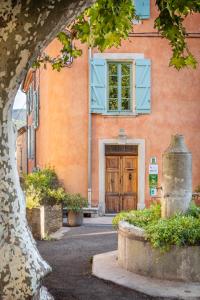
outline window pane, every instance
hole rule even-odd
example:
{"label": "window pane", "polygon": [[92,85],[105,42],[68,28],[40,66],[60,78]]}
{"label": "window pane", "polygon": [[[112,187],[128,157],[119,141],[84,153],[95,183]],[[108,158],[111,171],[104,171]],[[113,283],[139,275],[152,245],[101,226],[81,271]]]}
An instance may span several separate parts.
{"label": "window pane", "polygon": [[32,127],[28,126],[28,156],[29,160],[31,157],[31,128]]}
{"label": "window pane", "polygon": [[109,75],[117,75],[117,64],[115,63],[109,63]]}
{"label": "window pane", "polygon": [[130,98],[130,88],[129,87],[127,88],[122,87],[121,97],[124,98]]}
{"label": "window pane", "polygon": [[125,75],[130,75],[130,70],[131,64],[127,64],[123,63],[121,67],[122,72],[122,76]]}
{"label": "window pane", "polygon": [[110,111],[114,111],[118,110],[118,99],[109,99],[109,109]]}
{"label": "window pane", "polygon": [[121,106],[121,108],[124,112],[124,110],[130,110],[130,99],[122,99]]}
{"label": "window pane", "polygon": [[112,86],[117,86],[117,82],[118,80],[117,76],[109,76],[109,85]]}
{"label": "window pane", "polygon": [[130,86],[130,76],[122,76],[122,86]]}
{"label": "window pane", "polygon": [[132,65],[131,63],[121,62],[109,62],[108,65],[108,110],[111,111],[127,111],[131,109],[131,76]]}
{"label": "window pane", "polygon": [[31,158],[34,159],[35,155],[35,131],[32,125],[31,128]]}
{"label": "window pane", "polygon": [[118,88],[116,87],[110,86],[109,89],[109,98],[117,98],[118,96]]}

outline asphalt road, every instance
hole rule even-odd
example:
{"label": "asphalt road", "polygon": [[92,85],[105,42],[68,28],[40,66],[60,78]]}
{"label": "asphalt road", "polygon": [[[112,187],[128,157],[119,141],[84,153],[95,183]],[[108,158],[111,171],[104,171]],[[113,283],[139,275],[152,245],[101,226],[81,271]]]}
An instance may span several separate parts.
{"label": "asphalt road", "polygon": [[38,241],[38,247],[40,252],[53,268],[53,272],[44,280],[44,284],[48,289],[50,293],[54,296],[55,300],[132,300],[136,299],[141,300],[154,299],[131,290],[99,279],[91,275],[92,261],[93,255],[117,249],[117,235],[110,225],[101,225],[89,224],[81,227],[73,228],[68,232],[64,236],[60,241]]}

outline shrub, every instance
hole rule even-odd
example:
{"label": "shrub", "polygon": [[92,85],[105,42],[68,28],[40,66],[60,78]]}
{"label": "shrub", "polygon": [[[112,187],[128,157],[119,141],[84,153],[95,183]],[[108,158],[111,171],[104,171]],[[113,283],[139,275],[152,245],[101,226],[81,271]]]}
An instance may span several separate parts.
{"label": "shrub", "polygon": [[26,206],[29,208],[39,207],[40,205],[49,204],[53,205],[60,202],[64,200],[65,194],[64,190],[59,184],[59,182],[56,174],[53,168],[47,168],[46,169],[40,170],[34,172],[24,176],[24,186],[26,197]]}
{"label": "shrub", "polygon": [[115,227],[118,225],[119,221],[123,220],[127,222],[136,226],[141,227],[146,230],[146,237],[151,243],[154,248],[159,248],[163,252],[169,250],[171,246],[175,245],[178,246],[185,246],[200,245],[200,208],[194,205],[193,203],[185,214],[178,214],[168,219],[161,219],[160,214],[161,209],[160,205],[152,205],[149,209],[145,209],[140,211],[123,212],[119,214],[113,219],[113,223]]}
{"label": "shrub", "polygon": [[192,202],[188,210],[185,215],[190,216],[192,216],[196,218],[200,218],[200,207],[197,206]]}
{"label": "shrub", "polygon": [[57,176],[54,169],[52,168],[46,168],[42,170],[38,170],[32,173],[25,175],[24,176],[24,184],[25,190],[28,190],[30,186],[32,186],[36,189],[40,191],[45,193],[46,189],[48,188],[55,189],[59,187],[60,186],[58,180]]}
{"label": "shrub", "polygon": [[154,248],[160,248],[162,252],[169,250],[172,245],[183,246],[200,245],[200,219],[194,217],[190,215],[175,215],[174,217],[167,219],[161,219],[157,222],[150,223],[145,229],[147,234],[148,239],[151,243]]}
{"label": "shrub", "polygon": [[148,224],[153,221],[160,219],[161,215],[161,208],[160,204],[152,204],[149,209],[146,208],[142,210],[134,210],[127,212],[122,212],[115,216],[112,223],[113,223],[114,227],[117,227],[120,221],[126,221],[131,224],[140,227],[145,228],[147,224]]}
{"label": "shrub", "polygon": [[80,194],[79,193],[75,194],[71,194],[67,193],[65,196],[64,201],[64,205],[66,205],[68,211],[80,212],[82,209],[82,208],[87,206],[88,204],[88,202],[86,198],[85,198]]}

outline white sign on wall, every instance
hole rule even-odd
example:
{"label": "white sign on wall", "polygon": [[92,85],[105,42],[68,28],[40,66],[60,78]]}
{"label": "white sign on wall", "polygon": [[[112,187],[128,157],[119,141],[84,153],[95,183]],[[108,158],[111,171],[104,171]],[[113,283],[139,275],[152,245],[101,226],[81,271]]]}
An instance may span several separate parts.
{"label": "white sign on wall", "polygon": [[152,157],[150,161],[149,168],[149,188],[150,196],[156,196],[157,194],[158,178],[158,165],[156,163],[157,160],[156,157]]}
{"label": "white sign on wall", "polygon": [[156,164],[150,164],[149,167],[149,174],[158,174],[158,165]]}

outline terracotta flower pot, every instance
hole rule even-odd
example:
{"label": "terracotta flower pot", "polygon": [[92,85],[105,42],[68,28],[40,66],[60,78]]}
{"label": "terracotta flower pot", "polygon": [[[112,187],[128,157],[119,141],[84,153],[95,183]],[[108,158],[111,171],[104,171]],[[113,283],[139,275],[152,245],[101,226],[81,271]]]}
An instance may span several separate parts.
{"label": "terracotta flower pot", "polygon": [[77,212],[72,211],[68,211],[68,216],[67,218],[68,226],[72,227],[81,226],[83,223],[83,211]]}

